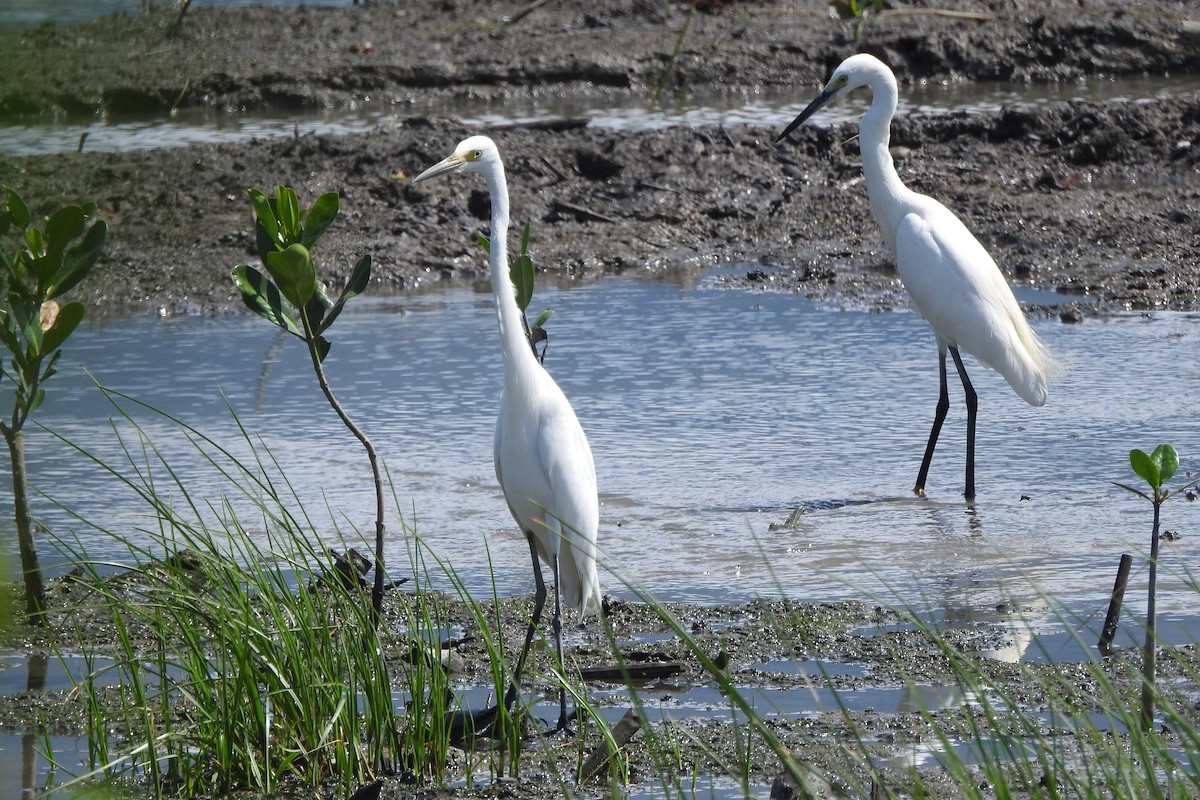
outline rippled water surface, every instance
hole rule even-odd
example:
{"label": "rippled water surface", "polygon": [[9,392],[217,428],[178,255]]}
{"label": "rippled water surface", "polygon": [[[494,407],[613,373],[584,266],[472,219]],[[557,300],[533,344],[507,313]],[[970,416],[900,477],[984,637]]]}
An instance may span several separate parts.
{"label": "rippled water surface", "polygon": [[[601,546],[608,560],[664,599],[721,603],[778,595],[816,602],[880,594],[890,602],[949,609],[1057,601],[1079,615],[1100,614],[1121,552],[1142,553],[1148,543],[1149,507],[1111,484],[1131,480],[1127,450],[1171,441],[1192,470],[1200,445],[1195,423],[1200,316],[1181,314],[1131,315],[1073,325],[1041,320],[1035,326],[1066,367],[1045,409],[1028,408],[998,377],[970,362],[981,401],[977,465],[979,498],[973,509],[961,501],[964,415],[958,386],[924,500],[910,494],[937,395],[937,359],[932,334],[916,315],[821,308],[795,296],[631,279],[611,279],[570,290],[541,289],[533,304],[554,307],[547,365],[569,395],[591,439],[602,493]],[[490,588],[486,544],[503,594],[532,591],[527,549],[514,529],[492,471],[492,429],[502,380],[491,295],[458,290],[401,300],[363,302],[338,322],[328,366],[335,391],[382,452],[408,523],[479,592]],[[244,456],[225,403],[283,466],[315,523],[313,534],[336,542],[335,528],[373,529],[373,498],[364,454],[324,405],[299,345],[258,319],[136,318],[89,321],[70,344],[39,421],[123,471],[130,470],[110,420],[117,416],[84,374],[180,418]],[[154,525],[143,504],[108,475],[42,431],[29,432],[32,482],[81,518],[126,533]],[[1165,526],[1184,535],[1165,545],[1163,613],[1187,614],[1200,606],[1179,570],[1197,561],[1197,505],[1180,496],[1166,506]],[[214,501],[231,490],[170,422],[139,412],[142,427],[198,498]],[[57,530],[71,524],[94,556],[113,552],[111,541],[37,498],[38,514]],[[388,557],[404,575],[410,542],[393,515]],[[606,590],[626,594],[618,578],[605,574]],[[134,442],[127,423],[116,424],[127,446]],[[1145,585],[1140,557],[1132,586]]]}

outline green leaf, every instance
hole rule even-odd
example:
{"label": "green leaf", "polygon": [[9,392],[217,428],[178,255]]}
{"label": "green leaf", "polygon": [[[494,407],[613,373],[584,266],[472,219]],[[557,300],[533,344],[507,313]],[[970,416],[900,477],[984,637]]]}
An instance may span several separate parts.
{"label": "green leaf", "polygon": [[82,208],[72,205],[61,208],[50,217],[45,227],[45,236],[48,248],[55,248],[59,250],[65,250],[66,245],[78,237],[83,233],[86,222],[86,217]]}
{"label": "green leaf", "polygon": [[1122,483],[1114,482],[1114,485],[1127,491],[1137,495],[1147,500],[1152,500],[1152,498],[1144,492],[1140,490]]}
{"label": "green leaf", "polygon": [[44,402],[46,390],[39,388],[29,400],[27,408],[27,413],[31,413],[39,407]]}
{"label": "green leaf", "polygon": [[331,346],[330,342],[320,335],[315,339],[318,361],[323,362],[329,351]]}
{"label": "green leaf", "polygon": [[44,382],[57,373],[56,365],[62,353],[62,350],[56,350],[52,354],[43,370],[40,378],[40,382]]}
{"label": "green leaf", "polygon": [[35,226],[26,228],[25,232],[26,248],[34,257],[39,256],[45,252],[45,245],[43,231]]}
{"label": "green leaf", "polygon": [[531,223],[526,223],[523,228],[520,243],[520,248],[519,252],[521,256],[525,256],[528,252],[528,247],[531,231]]}
{"label": "green leaf", "polygon": [[303,308],[312,297],[316,289],[316,278],[315,267],[308,249],[303,244],[295,243],[280,252],[267,254],[267,267],[281,294],[298,308]]}
{"label": "green leaf", "polygon": [[88,230],[81,242],[67,250],[61,265],[51,279],[46,291],[46,299],[53,299],[69,291],[85,278],[103,253],[107,240],[108,226],[104,220],[97,220]]}
{"label": "green leaf", "polygon": [[18,193],[11,188],[5,186],[5,207],[0,213],[0,235],[6,234],[10,223],[20,229],[28,228],[31,218],[28,208]]}
{"label": "green leaf", "polygon": [[[272,244],[271,250],[278,250],[279,234],[279,224],[270,202],[262,192],[253,188],[247,190],[258,224],[262,226],[264,232]],[[260,243],[259,252],[261,258],[266,258]]]}
{"label": "green leaf", "polygon": [[490,255],[490,241],[487,235],[483,234],[476,234],[477,241],[485,252]]}
{"label": "green leaf", "polygon": [[74,331],[83,319],[86,309],[82,302],[71,302],[61,307],[52,325],[44,333],[41,349],[43,353],[52,353],[59,349],[66,340]]}
{"label": "green leaf", "polygon": [[1150,455],[1139,449],[1132,449],[1129,455],[1131,467],[1135,473],[1145,481],[1153,490],[1157,491],[1161,484],[1161,473],[1160,464],[1155,462]]}
{"label": "green leaf", "polygon": [[255,227],[256,247],[256,251],[259,256],[261,264],[266,268],[268,255],[281,249],[276,239],[272,238],[271,234],[265,226],[260,223],[256,223]]}
{"label": "green leaf", "polygon": [[27,358],[31,363],[42,354],[43,331],[41,325],[40,308],[39,313],[31,315],[25,319],[21,331],[21,336],[26,347]]}
{"label": "green leaf", "polygon": [[554,312],[551,308],[546,308],[536,319],[533,327],[540,328],[553,316]]}
{"label": "green leaf", "polygon": [[[35,257],[30,263],[30,267],[36,279],[39,292],[43,291],[51,282],[62,266],[66,246],[83,232],[86,221],[82,208],[76,206],[66,206],[53,214],[47,222],[40,243],[41,247],[31,250]],[[37,229],[31,228],[28,232],[32,233]]]}
{"label": "green leaf", "polygon": [[303,226],[303,235],[301,241],[305,246],[311,248],[339,214],[339,196],[337,192],[329,192],[319,196],[305,216]]}
{"label": "green leaf", "polygon": [[0,341],[8,351],[15,356],[19,356],[21,352],[21,345],[15,329],[12,323],[14,322],[13,318],[4,314],[0,321]]}
{"label": "green leaf", "polygon": [[281,185],[276,187],[275,210],[278,221],[282,244],[288,245],[299,242],[301,237],[301,221],[300,210],[297,196],[294,190],[289,187]]}
{"label": "green leaf", "polygon": [[232,272],[232,276],[246,306],[263,318],[298,337],[304,338],[291,311],[283,305],[283,299],[277,287],[259,271],[247,265],[238,265]]}
{"label": "green leaf", "polygon": [[333,306],[316,332],[321,333],[327,330],[341,312],[346,302],[365,291],[369,284],[371,269],[371,255],[364,255],[357,263],[354,268],[350,279]]}
{"label": "green leaf", "polygon": [[1178,469],[1179,463],[1178,455],[1172,445],[1168,444],[1160,444],[1151,455],[1151,459],[1155,461],[1159,464],[1161,475],[1161,483],[1165,484],[1173,477]]}
{"label": "green leaf", "polygon": [[517,305],[523,311],[527,308],[532,298],[534,287],[534,268],[533,263],[529,256],[523,254],[514,259],[510,267],[510,276],[515,289]]}
{"label": "green leaf", "polygon": [[323,328],[323,323],[327,310],[333,305],[319,286],[304,307],[302,312],[308,321],[309,328],[315,333]]}

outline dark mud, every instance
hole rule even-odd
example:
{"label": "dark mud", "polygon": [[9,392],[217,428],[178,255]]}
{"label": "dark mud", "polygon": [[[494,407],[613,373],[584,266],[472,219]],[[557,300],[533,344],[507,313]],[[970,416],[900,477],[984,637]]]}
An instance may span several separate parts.
{"label": "dark mud", "polygon": [[[14,186],[41,211],[65,202],[96,200],[112,226],[110,252],[80,294],[108,312],[213,313],[236,308],[227,271],[252,257],[252,222],[244,188],[291,184],[308,200],[329,189],[342,194],[343,219],[324,239],[317,266],[336,285],[361,253],[375,258],[375,295],[477,279],[485,268],[472,234],[485,226],[486,203],[480,183],[465,178],[414,188],[392,174],[412,175],[445,155],[469,130],[449,119],[405,119],[403,110],[414,102],[603,94],[642,105],[661,81],[667,98],[688,94],[749,96],[765,87],[791,86],[804,102],[842,57],[861,48],[891,62],[902,81],[1055,80],[1200,71],[1200,44],[1184,32],[1185,3],[1133,9],[1119,2],[967,4],[965,18],[916,9],[870,20],[855,44],[852,23],[830,18],[823,3],[728,3],[689,18],[685,7],[644,2],[546,3],[521,16],[519,3],[373,4],[345,9],[192,9],[172,38],[173,11],[103,19],[85,27],[1,31],[0,111],[6,119],[41,120],[204,106],[228,111],[345,108],[369,103],[396,110],[396,122],[369,134],[296,138],[180,149],[0,158],[0,182]],[[591,129],[581,119],[491,131],[508,163],[514,222],[533,222],[535,260],[563,280],[590,280],[609,273],[657,274],[731,265],[739,283],[778,287],[834,302],[885,308],[906,302],[869,216],[852,125],[826,131],[806,128],[780,146],[774,129],[749,127],[681,127],[633,133]],[[1088,299],[1055,311],[1068,319],[1112,309],[1195,309],[1200,285],[1200,101],[1194,95],[1150,102],[1064,103],[981,115],[909,116],[896,121],[893,145],[898,168],[910,185],[944,200],[965,218],[1013,281]],[[669,55],[686,23],[679,57]]]}

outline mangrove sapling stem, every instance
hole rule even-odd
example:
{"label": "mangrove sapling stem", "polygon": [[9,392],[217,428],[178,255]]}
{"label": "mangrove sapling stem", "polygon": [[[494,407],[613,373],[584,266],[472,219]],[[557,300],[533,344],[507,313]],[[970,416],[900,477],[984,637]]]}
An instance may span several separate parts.
{"label": "mangrove sapling stem", "polygon": [[12,473],[14,512],[23,580],[26,618],[29,624],[44,624],[45,590],[36,547],[33,536],[32,511],[29,501],[23,435],[18,419],[18,415],[15,410],[12,427],[0,422],[0,427],[9,450]]}
{"label": "mangrove sapling stem", "polygon": [[382,618],[382,607],[384,560],[383,550],[385,533],[384,510],[384,485],[376,451],[371,441],[347,414],[333,393],[326,376],[318,346],[319,339],[312,326],[307,309],[302,309],[301,316],[310,357],[321,389],[328,402],[348,430],[360,441],[367,453],[372,472],[376,499],[375,573],[372,594],[373,623],[377,626]]}
{"label": "mangrove sapling stem", "polygon": [[1097,648],[1103,656],[1111,655],[1113,642],[1119,622],[1119,617],[1132,563],[1132,555],[1127,553],[1121,556],[1117,573],[1112,592],[1108,609]]}
{"label": "mangrove sapling stem", "polygon": [[1154,699],[1156,684],[1156,593],[1154,589],[1156,582],[1160,535],[1160,510],[1163,499],[1156,489],[1153,505],[1153,518],[1151,547],[1149,559],[1149,586],[1146,615],[1146,636],[1143,658],[1142,707],[1142,728],[1147,732],[1153,729]]}
{"label": "mangrove sapling stem", "polygon": [[1155,448],[1150,455],[1139,449],[1130,450],[1130,464],[1133,471],[1147,483],[1150,493],[1145,492],[1133,487],[1118,483],[1116,485],[1151,502],[1153,507],[1153,517],[1149,566],[1146,619],[1145,623],[1146,635],[1143,656],[1141,726],[1146,733],[1153,729],[1154,699],[1156,691],[1156,588],[1157,570],[1160,546],[1160,513],[1162,504],[1174,494],[1189,489],[1200,481],[1194,481],[1177,490],[1170,491],[1164,486],[1177,472],[1179,465],[1178,454],[1172,446],[1164,443]]}

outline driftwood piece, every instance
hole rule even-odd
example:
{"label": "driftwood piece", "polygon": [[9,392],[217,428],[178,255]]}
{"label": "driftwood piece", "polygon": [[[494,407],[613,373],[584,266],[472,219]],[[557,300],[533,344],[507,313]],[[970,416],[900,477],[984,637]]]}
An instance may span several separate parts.
{"label": "driftwood piece", "polygon": [[629,663],[622,665],[610,665],[597,667],[581,668],[579,672],[581,678],[586,682],[603,682],[607,681],[622,682],[628,679],[634,681],[659,679],[673,676],[684,671],[684,666],[681,662],[673,661],[666,662],[638,663]]}
{"label": "driftwood piece", "polygon": [[617,750],[627,744],[640,729],[640,719],[631,707],[612,729],[612,745],[606,737],[591,751],[580,769],[580,784],[587,783],[603,773],[605,769],[617,755]]}

